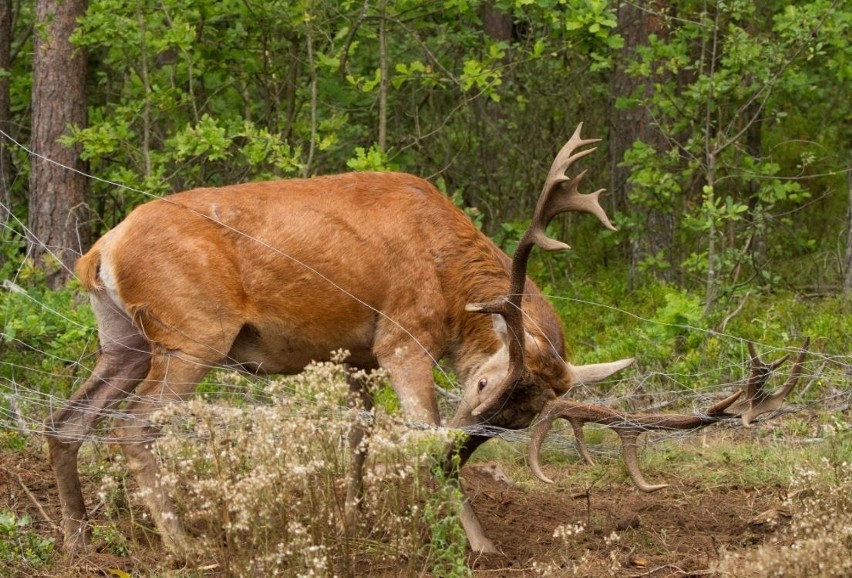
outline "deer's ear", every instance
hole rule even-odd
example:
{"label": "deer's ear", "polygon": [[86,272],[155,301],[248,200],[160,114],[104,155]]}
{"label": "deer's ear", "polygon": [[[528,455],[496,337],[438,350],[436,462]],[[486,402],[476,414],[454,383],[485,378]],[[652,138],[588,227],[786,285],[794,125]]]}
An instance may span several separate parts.
{"label": "deer's ear", "polygon": [[[503,317],[498,314],[491,314],[492,326],[495,332],[501,340],[504,346],[508,347],[509,333],[508,327]],[[525,347],[530,348],[546,349],[549,345],[526,330],[525,333]]]}
{"label": "deer's ear", "polygon": [[504,344],[506,344],[508,340],[508,331],[507,326],[505,320],[501,315],[497,314],[492,314],[491,317],[492,322],[492,326],[495,332]]}

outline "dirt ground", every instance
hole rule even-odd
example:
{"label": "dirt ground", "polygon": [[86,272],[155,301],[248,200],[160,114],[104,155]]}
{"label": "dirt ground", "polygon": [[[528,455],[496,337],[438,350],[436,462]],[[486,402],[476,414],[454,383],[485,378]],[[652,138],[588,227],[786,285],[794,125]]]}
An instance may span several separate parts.
{"label": "dirt ground", "polygon": [[[495,475],[488,467],[478,466],[463,470],[463,485],[484,527],[503,554],[484,557],[471,556],[470,565],[478,577],[536,576],[549,569],[549,575],[648,577],[712,575],[710,568],[723,549],[731,551],[757,547],[790,521],[781,507],[781,488],[766,488],[758,490],[726,486],[700,489],[679,484],[653,494],[642,494],[625,483],[596,486],[588,493],[535,483],[527,488]],[[46,457],[39,451],[32,449],[15,452],[0,452],[0,508],[31,516],[35,530],[60,542],[60,535],[55,525],[60,519],[58,499]],[[51,570],[29,575],[44,576],[121,576],[114,569],[142,576],[145,568],[157,567],[164,554],[160,548],[140,548],[127,558],[101,552],[55,563]],[[579,524],[585,527],[578,534],[564,538],[553,536],[557,526]],[[203,574],[216,575],[215,567]],[[85,490],[94,497],[94,487]]]}
{"label": "dirt ground", "polygon": [[[733,487],[698,489],[679,484],[653,494],[644,494],[625,484],[596,487],[587,493],[538,485],[533,489],[517,489],[478,473],[468,474],[464,485],[484,526],[504,554],[496,559],[474,560],[472,565],[478,576],[537,576],[533,566],[549,567],[553,575],[567,574],[585,552],[587,561],[576,571],[578,576],[707,576],[721,549],[734,550],[758,546],[788,520],[778,508],[782,500],[777,489],[760,492]],[[558,525],[584,524],[584,531],[567,538],[553,537]]]}

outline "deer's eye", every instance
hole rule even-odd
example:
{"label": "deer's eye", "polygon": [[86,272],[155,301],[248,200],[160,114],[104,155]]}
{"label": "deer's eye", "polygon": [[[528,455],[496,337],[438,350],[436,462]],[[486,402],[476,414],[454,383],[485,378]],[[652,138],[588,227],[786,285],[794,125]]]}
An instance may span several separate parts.
{"label": "deer's eye", "polygon": [[488,382],[487,378],[483,378],[479,380],[478,385],[478,391],[480,391],[480,392],[486,387]]}

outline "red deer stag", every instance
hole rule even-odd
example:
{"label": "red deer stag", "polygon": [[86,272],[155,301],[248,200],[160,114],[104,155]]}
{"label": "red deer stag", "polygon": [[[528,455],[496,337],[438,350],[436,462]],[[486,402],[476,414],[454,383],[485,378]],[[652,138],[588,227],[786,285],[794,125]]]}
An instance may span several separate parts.
{"label": "red deer stag", "polygon": [[[569,179],[564,172],[593,149],[575,150],[594,141],[580,138],[580,126],[555,159],[536,209],[534,224],[519,246],[513,262],[430,183],[408,174],[360,173],[192,190],[145,203],[99,240],[76,264],[76,273],[89,293],[97,319],[101,351],[91,377],[44,424],[61,503],[65,550],[76,551],[87,545],[86,512],[76,461],[80,445],[107,410],[127,401],[113,429],[166,547],[181,552],[188,540],[165,489],[159,485],[151,444],[158,431],[147,418],[165,402],[186,399],[211,367],[230,364],[261,373],[293,373],[341,348],[350,352],[347,364],[365,370],[384,368],[408,418],[436,426],[440,422],[432,373],[436,361],[445,357],[453,366],[465,391],[454,425],[485,423],[500,427],[527,427],[546,404],[578,383],[600,380],[632,363],[632,359],[588,366],[573,366],[564,360],[564,339],[559,317],[524,272],[533,243],[550,250],[567,247],[544,236],[545,225],[563,211],[588,211],[612,229],[596,193],[583,195],[576,190],[583,174]],[[359,444],[364,432],[355,427],[350,437],[353,464],[346,504],[348,523],[355,514],[361,488],[360,473],[364,457]],[[466,501],[461,519],[473,551],[495,550]],[[459,447],[463,462],[486,437],[473,435]],[[360,382],[350,382],[351,395],[371,402]]]}

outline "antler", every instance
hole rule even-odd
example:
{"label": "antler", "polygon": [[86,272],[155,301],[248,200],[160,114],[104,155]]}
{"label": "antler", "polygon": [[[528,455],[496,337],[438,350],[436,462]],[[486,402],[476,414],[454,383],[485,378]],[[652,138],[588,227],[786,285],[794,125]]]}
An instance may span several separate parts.
{"label": "antler", "polygon": [[[667,487],[668,484],[649,485],[644,479],[638,465],[637,450],[637,437],[648,430],[685,430],[702,428],[720,421],[741,417],[745,426],[749,427],[752,421],[760,415],[778,410],[798,382],[810,342],[808,337],[802,347],[785,384],[771,395],[763,389],[773,371],[785,361],[788,355],[770,364],[764,363],[755,352],[753,345],[749,343],[751,370],[745,392],[740,390],[710,407],[704,414],[683,415],[679,414],[631,414],[614,410],[605,406],[580,403],[565,399],[552,400],[543,412],[543,418],[534,429],[528,451],[528,462],[534,474],[543,482],[552,483],[542,472],[539,459],[541,446],[554,420],[560,418],[568,420],[574,432],[580,454],[589,465],[594,464],[587,448],[583,431],[583,425],[590,422],[601,424],[615,431],[621,440],[625,461],[634,484],[642,491],[651,492]],[[746,397],[740,400],[744,392]]]}
{"label": "antler", "polygon": [[752,342],[748,342],[748,347],[751,363],[751,371],[746,391],[746,398],[733,406],[730,411],[742,416],[742,422],[745,427],[750,427],[754,419],[760,415],[776,411],[782,406],[784,400],[795,386],[802,371],[803,363],[809,349],[810,339],[808,336],[802,346],[792,368],[790,375],[782,387],[772,393],[765,391],[764,387],[772,372],[788,359],[789,354],[769,364],[762,361],[756,351]]}
{"label": "antler", "polygon": [[569,249],[570,246],[547,236],[546,227],[556,215],[569,211],[587,212],[593,214],[610,230],[615,230],[599,202],[599,196],[603,189],[587,194],[579,194],[578,187],[587,170],[570,179],[564,174],[577,160],[593,152],[596,147],[574,153],[580,147],[601,141],[598,139],[582,139],[580,133],[583,126],[581,122],[572,136],[559,152],[553,162],[540,195],[530,226],[521,237],[513,257],[509,291],[506,297],[495,302],[480,304],[468,304],[466,309],[473,312],[501,315],[505,320],[509,336],[509,370],[505,379],[488,393],[471,414],[479,415],[495,405],[503,396],[523,375],[525,369],[524,358],[524,329],[521,307],[528,261],[534,244],[548,251]]}

